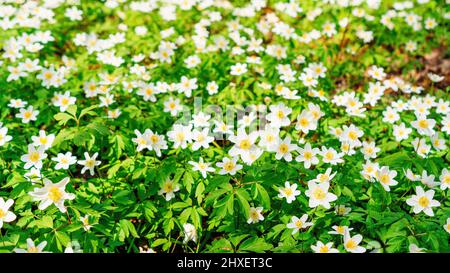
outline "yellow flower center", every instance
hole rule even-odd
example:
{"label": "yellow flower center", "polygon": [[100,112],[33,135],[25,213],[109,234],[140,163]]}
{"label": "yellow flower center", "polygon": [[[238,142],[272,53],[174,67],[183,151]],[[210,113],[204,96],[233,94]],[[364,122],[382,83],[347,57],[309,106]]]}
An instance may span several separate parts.
{"label": "yellow flower center", "polygon": [[201,142],[205,140],[205,137],[201,134],[200,134],[197,139],[200,143]]}
{"label": "yellow flower center", "polygon": [[428,206],[430,202],[430,200],[425,196],[423,196],[419,198],[418,203],[421,207],[428,207]]}
{"label": "yellow flower center", "polygon": [[226,171],[232,171],[234,169],[235,165],[232,161],[228,161],[230,162],[226,162],[223,166]]}
{"label": "yellow flower center", "polygon": [[251,213],[251,217],[252,219],[257,220],[259,217],[258,212],[255,210],[254,209]]}
{"label": "yellow flower center", "polygon": [[184,141],[185,137],[184,133],[182,132],[178,132],[180,133],[177,133],[176,137],[179,142],[180,142]]}
{"label": "yellow flower center", "polygon": [[304,117],[299,120],[299,124],[304,127],[305,127],[309,124],[309,120],[306,118]]}
{"label": "yellow flower center", "polygon": [[146,143],[147,143],[145,139],[141,137],[141,138],[138,139],[138,143],[142,145],[146,145]]}
{"label": "yellow flower center", "polygon": [[48,198],[52,200],[52,201],[56,203],[56,202],[60,201],[63,195],[63,192],[58,188],[59,187],[53,186],[49,189],[48,194]]}
{"label": "yellow flower center", "polygon": [[6,212],[1,209],[0,210],[0,220],[4,217],[6,216]]}
{"label": "yellow flower center", "polygon": [[37,152],[32,152],[29,157],[30,161],[33,162],[38,162],[40,159],[40,154]]}
{"label": "yellow flower center", "polygon": [[304,223],[300,220],[298,220],[295,222],[295,226],[299,229],[303,228]]}
{"label": "yellow flower center", "polygon": [[357,133],[355,131],[351,131],[348,133],[348,137],[352,140],[357,140],[358,138]]}
{"label": "yellow flower center", "polygon": [[445,177],[444,175],[443,182],[445,184],[450,184],[450,175],[446,175]]}
{"label": "yellow flower center", "polygon": [[307,151],[308,152],[304,152],[304,157],[306,160],[310,160],[313,156],[313,154],[311,152]]}
{"label": "yellow flower center", "polygon": [[152,142],[153,143],[157,143],[159,139],[160,138],[156,135],[152,135],[150,138],[150,139]]}
{"label": "yellow flower center", "polygon": [[279,147],[279,151],[282,153],[287,153],[289,149],[287,144],[282,143]]}
{"label": "yellow flower center", "polygon": [[165,192],[172,192],[173,190],[173,184],[171,182],[167,182],[167,184],[166,182],[163,188]]}
{"label": "yellow flower center", "polygon": [[420,120],[418,123],[419,127],[424,128],[428,128],[428,121],[426,120]]}
{"label": "yellow flower center", "polygon": [[381,175],[380,178],[380,182],[384,184],[385,184],[389,183],[389,179],[390,180],[388,175],[384,174],[385,175]]}
{"label": "yellow flower center", "polygon": [[95,161],[92,159],[88,159],[90,160],[86,160],[86,166],[90,168],[95,166]]}
{"label": "yellow flower center", "polygon": [[241,141],[239,145],[240,148],[246,150],[250,149],[251,145],[250,141],[247,139],[245,139]]}
{"label": "yellow flower center", "polygon": [[289,187],[287,188],[286,188],[283,190],[286,196],[291,196],[293,193],[292,189]]}
{"label": "yellow flower center", "polygon": [[328,180],[329,178],[330,177],[326,174],[319,174],[318,179],[320,180],[318,181],[324,182]]}
{"label": "yellow flower center", "polygon": [[44,78],[48,80],[52,79],[53,75],[51,72],[47,72],[45,73],[44,74]]}
{"label": "yellow flower center", "polygon": [[326,195],[326,194],[321,188],[317,187],[316,187],[313,192],[313,194],[314,198],[318,200],[322,200],[325,199]]}
{"label": "yellow flower center", "polygon": [[31,118],[32,114],[30,111],[26,111],[24,114],[24,118],[28,119]]}
{"label": "yellow flower center", "polygon": [[39,249],[37,247],[33,246],[32,246],[28,248],[27,251],[29,253],[38,253],[39,251]]}
{"label": "yellow flower center", "polygon": [[325,245],[324,244],[321,248],[320,246],[319,252],[322,253],[328,253],[329,251],[329,247]]}
{"label": "yellow flower center", "polygon": [[356,242],[353,239],[349,239],[345,244],[346,248],[349,249],[355,249],[357,246]]}
{"label": "yellow flower center", "polygon": [[65,97],[61,99],[61,104],[63,105],[67,105],[69,103],[69,99]]}
{"label": "yellow flower center", "polygon": [[325,158],[328,160],[332,160],[334,158],[334,154],[330,151],[329,151],[325,154]]}

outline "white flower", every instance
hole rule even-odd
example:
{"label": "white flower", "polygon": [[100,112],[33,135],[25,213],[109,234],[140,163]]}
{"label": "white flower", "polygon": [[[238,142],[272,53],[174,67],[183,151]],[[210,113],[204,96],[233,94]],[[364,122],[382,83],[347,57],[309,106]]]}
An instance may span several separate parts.
{"label": "white flower", "polygon": [[317,184],[317,183],[313,181],[309,181],[308,184],[308,190],[305,191],[305,195],[309,197],[309,207],[313,208],[321,205],[325,208],[328,209],[332,206],[330,206],[330,202],[337,200],[337,196],[332,193],[328,193],[329,185],[330,187],[329,182],[324,182]]}
{"label": "white flower", "polygon": [[390,186],[394,186],[398,184],[398,183],[394,178],[396,177],[397,173],[395,170],[389,170],[389,167],[385,166],[384,166],[379,170],[378,170],[376,178],[378,178],[377,179],[385,190],[389,192],[390,190]]}
{"label": "white flower", "polygon": [[164,102],[164,112],[170,112],[171,116],[177,116],[179,111],[183,110],[182,109],[182,105],[180,103],[180,99],[171,97],[169,97],[169,99]]}
{"label": "white flower", "polygon": [[347,207],[343,205],[337,205],[335,208],[335,212],[337,215],[344,216],[348,214],[352,209],[349,207]]}
{"label": "white flower", "polygon": [[57,93],[55,95],[55,99],[53,103],[54,106],[59,107],[60,107],[60,112],[65,112],[70,105],[74,105],[76,101],[76,98],[71,96],[69,91],[67,91],[63,94]]}
{"label": "white flower", "polygon": [[209,81],[206,87],[206,91],[207,90],[209,95],[213,95],[217,93],[218,93],[218,89],[219,87],[215,81],[211,81],[210,83]]}
{"label": "white flower", "polygon": [[56,167],[55,165],[55,170],[63,169],[65,170],[69,169],[69,167],[77,162],[77,159],[74,155],[73,157],[71,152],[68,152],[64,154],[62,153],[58,153],[57,156],[52,158],[53,161],[57,162]]}
{"label": "white flower", "polygon": [[179,185],[174,183],[173,181],[168,178],[167,178],[165,182],[163,183],[162,187],[158,192],[159,195],[165,195],[165,197],[166,201],[168,201],[175,197],[175,192],[179,191]]}
{"label": "white flower", "polygon": [[298,190],[297,189],[297,184],[290,184],[289,181],[286,181],[285,183],[285,187],[283,188],[279,188],[279,192],[278,197],[281,198],[286,198],[287,203],[289,203],[289,204],[296,199],[296,196],[300,195],[300,191]]}
{"label": "white flower", "polygon": [[222,161],[222,162],[215,163],[217,167],[222,168],[219,172],[220,175],[228,174],[233,175],[235,175],[237,171],[241,170],[243,166],[239,164],[237,164],[237,157],[235,157],[232,159],[225,157],[224,157]]}
{"label": "white flower", "polygon": [[21,118],[23,123],[28,123],[31,121],[35,121],[37,118],[37,114],[38,116],[39,112],[38,110],[34,110],[33,106],[30,105],[27,109],[21,108],[19,109],[20,113],[16,114],[17,119],[18,118]]}
{"label": "white flower", "polygon": [[331,247],[333,246],[333,242],[330,242],[325,244],[320,241],[317,241],[316,245],[311,245],[311,249],[316,253],[339,253],[339,251],[335,248]]}
{"label": "white flower", "polygon": [[41,146],[45,148],[45,150],[49,149],[52,145],[55,138],[55,136],[54,134],[46,135],[46,133],[44,130],[40,130],[38,136],[32,136],[31,138],[33,142],[33,145],[37,147]]}
{"label": "white flower", "polygon": [[137,94],[143,97],[144,101],[147,101],[156,102],[156,94],[160,93],[160,90],[152,83],[148,84],[143,84],[139,89],[137,92]]}
{"label": "white flower", "polygon": [[73,241],[68,243],[64,251],[64,253],[83,253],[83,249],[82,251],[80,244],[76,241]]}
{"label": "white flower", "polygon": [[134,130],[135,135],[136,133],[136,138],[132,138],[132,141],[138,145],[137,148],[137,152],[139,152],[143,150],[144,149],[148,148],[150,140],[149,137],[149,135],[144,132],[144,134],[140,133],[140,131],[138,130]]}
{"label": "white flower", "polygon": [[81,169],[81,174],[84,174],[88,169],[90,173],[90,175],[94,175],[94,169],[95,167],[100,165],[101,163],[101,161],[96,161],[96,159],[98,155],[98,153],[94,153],[92,157],[86,152],[84,154],[85,159],[83,160],[79,160],[78,163],[79,164],[83,166],[82,171]]}
{"label": "white flower", "polygon": [[288,107],[287,107],[282,103],[281,103],[277,105],[272,105],[269,107],[271,111],[266,117],[266,119],[272,123],[269,124],[273,127],[279,128],[284,126],[288,126],[290,123],[289,115],[292,111],[292,109]]}
{"label": "white flower", "polygon": [[317,122],[314,118],[314,117],[309,111],[305,110],[303,110],[300,115],[297,116],[297,120],[296,122],[295,129],[301,131],[306,134],[309,133],[310,130],[315,130],[317,127]]}
{"label": "white flower", "polygon": [[443,169],[439,178],[440,182],[440,188],[441,190],[445,190],[450,188],[450,173],[448,169]]}
{"label": "white flower", "polygon": [[310,143],[306,143],[304,147],[305,148],[300,148],[298,149],[299,153],[295,160],[298,162],[304,162],[304,166],[307,170],[308,169],[312,166],[310,165],[315,165],[319,163],[319,160],[316,155],[320,152],[318,148],[311,148],[311,147]]}
{"label": "white flower", "polygon": [[318,153],[322,156],[322,161],[325,163],[329,163],[333,165],[337,165],[338,163],[342,163],[345,161],[341,158],[343,155],[343,153],[337,153],[335,149],[334,148],[330,148],[328,149],[324,146],[323,145],[321,152]]}
{"label": "white flower", "polygon": [[399,142],[408,138],[412,131],[412,129],[407,127],[406,127],[404,123],[399,124],[401,125],[394,125],[393,128],[393,134],[397,142]]}
{"label": "white flower", "polygon": [[185,223],[187,224],[183,224],[183,232],[185,237],[184,238],[183,243],[185,244],[189,242],[189,241],[193,241],[195,244],[197,241],[197,232],[194,225],[193,225],[189,223]]}
{"label": "white flower", "polygon": [[355,146],[359,146],[361,145],[361,141],[358,139],[364,134],[362,130],[361,130],[357,127],[355,125],[351,124],[351,125],[347,127],[345,124],[343,127],[343,132],[340,138],[341,141],[346,141]]}
{"label": "white flower", "polygon": [[246,133],[244,128],[242,127],[238,129],[237,135],[231,136],[230,135],[229,139],[234,145],[229,151],[229,155],[233,157],[238,156],[239,156],[245,161],[249,159],[250,153],[252,149],[256,148],[255,144],[256,140],[259,134],[256,130],[248,134]]}
{"label": "white flower", "polygon": [[148,248],[148,246],[144,246],[144,247],[139,246],[139,253],[156,253],[152,248]]}
{"label": "white flower", "polygon": [[196,78],[190,79],[184,76],[182,76],[181,81],[182,82],[178,84],[178,91],[179,93],[183,93],[187,96],[185,97],[191,97],[192,93],[192,91],[196,89],[199,86],[196,84],[197,80]]}
{"label": "white flower", "polygon": [[204,112],[199,112],[198,114],[194,114],[190,123],[193,124],[194,128],[205,127],[210,127],[209,120],[211,117],[211,115],[203,113]]}
{"label": "white flower", "polygon": [[59,183],[54,183],[48,179],[44,178],[44,187],[40,188],[36,188],[28,195],[32,196],[34,201],[39,201],[41,202],[38,207],[40,210],[44,210],[53,203],[62,213],[66,212],[66,209],[64,205],[64,200],[72,200],[75,198],[75,194],[65,192],[65,188],[69,181],[69,177],[67,177],[58,182]]}
{"label": "white flower", "polygon": [[180,147],[184,150],[187,146],[187,143],[190,143],[192,139],[192,134],[191,132],[192,126],[191,124],[184,126],[180,124],[174,124],[172,130],[167,133],[167,135],[172,142],[174,142],[174,144],[173,148],[176,148]]}
{"label": "white flower", "polygon": [[433,73],[429,73],[427,74],[429,78],[432,82],[439,82],[441,81],[446,77],[438,75]]}
{"label": "white flower", "polygon": [[313,223],[309,222],[307,222],[308,215],[306,214],[304,214],[300,217],[302,218],[295,217],[297,216],[292,216],[291,221],[291,222],[287,224],[287,228],[293,229],[292,234],[292,235],[297,233],[300,229],[305,229],[308,227],[313,225]]}
{"label": "white flower", "polygon": [[25,241],[27,242],[27,249],[14,248],[13,252],[14,251],[16,253],[44,253],[43,249],[44,249],[47,244],[47,241],[44,241],[39,244],[36,247],[35,244],[31,238],[29,238]]}
{"label": "white flower", "polygon": [[348,229],[347,229],[344,235],[344,247],[346,250],[347,251],[353,253],[362,253],[366,252],[366,249],[363,247],[359,246],[359,245],[363,238],[360,234],[351,237]]}
{"label": "white flower", "polygon": [[430,151],[431,150],[431,146],[427,144],[426,143],[426,139],[422,138],[423,139],[416,138],[411,142],[414,148],[418,155],[422,157],[426,157]]}
{"label": "white flower", "polygon": [[436,122],[434,119],[427,119],[425,115],[419,115],[416,120],[411,122],[411,126],[415,128],[420,135],[432,136],[435,132],[433,128],[435,126]]}
{"label": "white flower", "polygon": [[264,148],[268,151],[275,151],[277,146],[279,142],[279,134],[280,130],[279,128],[275,128],[269,125],[266,125],[264,130],[261,130],[259,134],[260,134],[260,140],[258,144],[259,146]]}
{"label": "white flower", "polygon": [[423,170],[420,179],[421,183],[431,188],[433,188],[440,184],[437,182],[435,182],[435,176],[433,175],[428,175],[426,170]]}
{"label": "white flower", "polygon": [[426,215],[430,216],[434,216],[434,214],[432,208],[435,207],[439,207],[441,203],[436,200],[433,200],[434,194],[434,190],[429,190],[425,192],[421,186],[417,186],[416,189],[416,195],[412,195],[411,197],[406,200],[406,202],[408,205],[413,207],[413,212],[416,214],[420,213],[422,210]]}
{"label": "white flower", "polygon": [[89,215],[86,214],[85,216],[80,216],[80,218],[79,218],[82,223],[83,227],[83,228],[85,231],[89,231],[92,227],[92,224],[89,223]]}
{"label": "white flower", "polygon": [[13,212],[9,211],[10,207],[13,205],[14,201],[15,200],[9,199],[5,202],[3,198],[1,196],[0,198],[0,230],[2,227],[4,222],[6,222],[6,223],[14,221],[16,219],[16,215]]}
{"label": "white flower", "polygon": [[325,173],[318,174],[314,180],[315,181],[319,183],[328,182],[329,182],[333,179],[337,172],[335,172],[332,174],[331,175],[332,169],[328,167]]}
{"label": "white flower", "polygon": [[264,220],[264,216],[262,215],[263,207],[250,207],[249,212],[249,217],[247,221],[248,224],[257,223],[260,221]]}
{"label": "white flower", "polygon": [[344,236],[347,231],[350,231],[354,229],[352,228],[347,227],[349,226],[338,226],[334,225],[336,226],[332,226],[333,231],[330,231],[327,233],[331,234],[340,235]]}
{"label": "white flower", "polygon": [[413,173],[410,169],[407,169],[405,173],[406,178],[410,180],[411,181],[420,181],[421,177],[420,175],[417,175]]}
{"label": "white flower", "polygon": [[247,66],[247,64],[238,63],[232,66],[231,65],[231,70],[230,74],[238,76],[243,74],[247,72],[248,71]]}
{"label": "white flower", "polygon": [[431,136],[430,140],[433,146],[436,150],[443,150],[447,148],[446,144],[444,143],[446,142],[445,139],[440,139],[437,133],[435,133],[435,134]]}
{"label": "white flower", "polygon": [[292,157],[291,152],[296,151],[298,148],[299,147],[295,144],[291,144],[291,139],[288,135],[284,140],[280,141],[276,149],[276,153],[275,157],[278,161],[279,160],[282,158],[288,162],[292,161]]}
{"label": "white flower", "polygon": [[200,59],[197,55],[193,55],[191,56],[190,56],[184,60],[184,64],[185,63],[187,68],[191,68],[196,67],[199,63],[200,65],[201,61]]}
{"label": "white flower", "polygon": [[424,250],[426,250],[425,248],[421,248],[417,246],[418,245],[412,243],[412,244],[409,245],[409,252],[412,253],[424,253]]}
{"label": "white flower", "polygon": [[25,162],[24,168],[27,169],[34,167],[38,169],[41,169],[43,164],[42,160],[47,158],[47,154],[45,152],[45,148],[44,146],[40,146],[36,151],[35,147],[31,144],[29,144],[28,147],[28,153],[24,155],[21,157],[21,161]]}
{"label": "white flower", "polygon": [[377,154],[380,150],[381,149],[375,146],[376,145],[375,142],[365,142],[364,140],[362,150],[364,155],[364,159],[366,160],[377,157]]}
{"label": "white flower", "polygon": [[444,228],[449,234],[450,232],[450,218],[447,218],[446,223],[444,226]]}
{"label": "white flower", "polygon": [[43,175],[40,173],[40,169],[34,168],[33,166],[28,172],[24,174],[24,177],[33,184],[37,182],[39,182],[43,179]]}
{"label": "white flower", "polygon": [[365,179],[371,181],[369,182],[373,182],[377,175],[379,168],[379,163],[375,163],[368,161],[366,161],[366,163],[362,165],[363,169],[361,172],[361,173],[364,178]]}
{"label": "white flower", "polygon": [[76,7],[72,7],[67,9],[66,8],[65,16],[69,18],[72,21],[77,21],[82,20],[82,17],[83,11],[81,10]]}
{"label": "white flower", "polygon": [[20,99],[11,99],[9,104],[8,105],[9,107],[19,109],[25,107],[27,104],[27,102]]}
{"label": "white flower", "polygon": [[203,179],[207,177],[207,172],[213,172],[215,171],[214,168],[210,167],[210,163],[206,163],[202,160],[204,159],[200,157],[199,162],[189,161],[188,163],[192,165],[194,171],[200,171],[202,175]]}
{"label": "white flower", "polygon": [[7,135],[8,129],[7,127],[1,127],[1,124],[0,127],[0,147],[6,145],[4,144],[12,140],[12,137],[9,135]]}

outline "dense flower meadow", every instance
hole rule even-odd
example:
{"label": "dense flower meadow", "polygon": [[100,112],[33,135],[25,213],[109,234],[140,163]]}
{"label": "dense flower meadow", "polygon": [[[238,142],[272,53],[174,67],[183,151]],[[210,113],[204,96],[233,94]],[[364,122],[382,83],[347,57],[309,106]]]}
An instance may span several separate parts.
{"label": "dense flower meadow", "polygon": [[236,1],[218,0],[65,0],[0,0],[0,252],[315,252],[319,253],[406,252],[450,252],[450,149],[450,105],[449,0],[292,0],[288,1],[268,0]]}

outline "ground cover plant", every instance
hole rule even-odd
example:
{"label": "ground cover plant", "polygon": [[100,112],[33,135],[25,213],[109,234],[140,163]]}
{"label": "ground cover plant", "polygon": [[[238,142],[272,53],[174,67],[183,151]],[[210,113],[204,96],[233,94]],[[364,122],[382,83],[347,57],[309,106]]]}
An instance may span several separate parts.
{"label": "ground cover plant", "polygon": [[449,37],[450,1],[438,0],[384,1],[380,0],[236,1],[217,0],[141,1],[109,0],[105,1],[77,0],[0,0],[0,252],[266,252],[449,252],[450,218],[449,136],[450,132],[449,84],[450,80]]}

